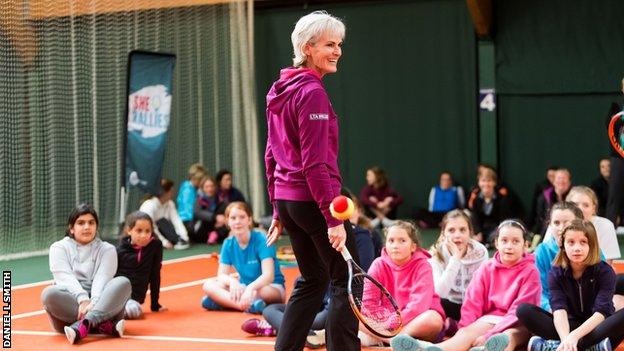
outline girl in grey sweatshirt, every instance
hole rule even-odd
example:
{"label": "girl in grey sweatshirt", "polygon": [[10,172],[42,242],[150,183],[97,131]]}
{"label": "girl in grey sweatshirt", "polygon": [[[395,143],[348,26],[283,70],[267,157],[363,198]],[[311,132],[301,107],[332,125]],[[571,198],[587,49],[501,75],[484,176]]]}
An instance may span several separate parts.
{"label": "girl in grey sweatshirt", "polygon": [[50,269],[55,283],[43,290],[41,298],[53,328],[59,332],[64,332],[68,340],[72,344],[87,336],[90,330],[95,330],[101,333],[117,336],[123,335],[124,322],[123,317],[124,307],[131,294],[131,285],[126,277],[114,277],[117,269],[117,254],[114,246],[96,237],[99,221],[96,211],[91,205],[79,204],[69,215],[65,237],[51,245],[49,256]]}

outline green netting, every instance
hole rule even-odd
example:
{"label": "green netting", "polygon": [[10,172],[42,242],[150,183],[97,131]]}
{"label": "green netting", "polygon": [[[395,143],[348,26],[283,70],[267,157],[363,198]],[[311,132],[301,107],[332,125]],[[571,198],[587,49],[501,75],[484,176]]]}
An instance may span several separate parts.
{"label": "green netting", "polygon": [[[253,71],[250,65],[247,20],[248,12],[244,2],[176,8],[158,8],[159,1],[128,1],[125,7],[140,10],[120,11],[112,6],[120,6],[118,1],[97,1],[97,8],[75,14],[79,1],[62,2],[42,0],[43,14],[33,15],[20,2],[0,1],[4,13],[0,22],[0,182],[0,260],[27,252],[44,250],[54,241],[63,236],[66,216],[78,202],[94,203],[100,215],[100,233],[104,238],[116,236],[120,207],[121,167],[125,122],[127,58],[129,52],[136,49],[172,53],[177,56],[174,80],[172,113],[163,176],[171,178],[178,184],[185,178],[188,165],[201,161],[213,174],[220,168],[233,169],[236,186],[242,189],[257,208],[263,202],[254,104],[252,85]],[[135,210],[143,194],[131,190],[128,210]],[[64,16],[59,6],[69,8]]]}

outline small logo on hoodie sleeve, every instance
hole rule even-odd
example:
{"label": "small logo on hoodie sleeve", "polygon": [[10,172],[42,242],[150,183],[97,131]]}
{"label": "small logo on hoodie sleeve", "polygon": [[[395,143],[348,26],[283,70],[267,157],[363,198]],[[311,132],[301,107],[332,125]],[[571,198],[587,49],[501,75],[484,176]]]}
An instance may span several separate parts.
{"label": "small logo on hoodie sleeve", "polygon": [[309,119],[312,120],[329,120],[329,114],[321,113],[312,113],[309,115]]}

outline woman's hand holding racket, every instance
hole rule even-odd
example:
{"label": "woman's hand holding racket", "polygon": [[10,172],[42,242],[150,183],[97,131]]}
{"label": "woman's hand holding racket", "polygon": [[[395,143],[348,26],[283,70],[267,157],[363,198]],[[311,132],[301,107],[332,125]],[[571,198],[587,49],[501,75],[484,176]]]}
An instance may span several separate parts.
{"label": "woman's hand holding racket", "polygon": [[340,252],[344,247],[346,240],[346,232],[344,227],[344,223],[334,227],[328,228],[328,235],[329,241],[334,249]]}

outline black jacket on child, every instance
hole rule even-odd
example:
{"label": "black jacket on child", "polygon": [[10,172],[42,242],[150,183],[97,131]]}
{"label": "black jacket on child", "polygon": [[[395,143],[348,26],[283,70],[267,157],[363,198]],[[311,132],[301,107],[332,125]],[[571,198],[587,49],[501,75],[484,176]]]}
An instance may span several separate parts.
{"label": "black jacket on child", "polygon": [[616,276],[614,270],[606,262],[602,261],[595,265],[587,267],[579,280],[574,279],[571,268],[565,269],[559,266],[553,266],[548,277],[548,283],[551,295],[550,300],[552,311],[563,309],[567,311],[569,319],[574,319],[580,321],[584,321],[591,317],[595,312],[599,312],[606,318],[610,316],[614,313],[614,306],[612,301],[615,288],[615,280]]}
{"label": "black jacket on child", "polygon": [[136,301],[142,304],[145,300],[147,290],[149,283],[150,288],[151,302],[151,311],[158,311],[161,306],[158,304],[160,289],[160,273],[163,255],[163,247],[161,241],[155,238],[145,247],[132,246],[130,235],[122,238],[117,248],[118,260],[118,267],[116,276],[125,276],[130,280],[132,287],[132,291],[131,298]]}

